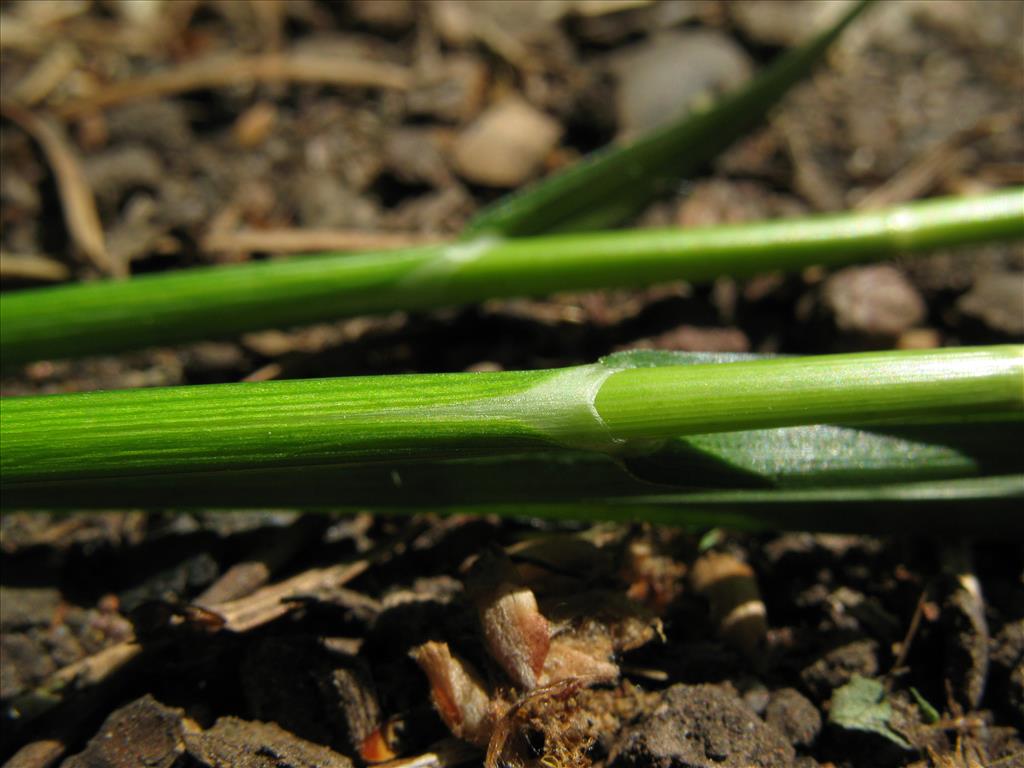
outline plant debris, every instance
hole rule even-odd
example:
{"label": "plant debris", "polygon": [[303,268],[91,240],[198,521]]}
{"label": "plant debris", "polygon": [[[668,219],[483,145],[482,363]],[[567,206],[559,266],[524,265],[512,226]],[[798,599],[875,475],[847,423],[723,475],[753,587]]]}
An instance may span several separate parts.
{"label": "plant debris", "polygon": [[835,690],[832,696],[829,717],[829,722],[844,728],[875,733],[904,748],[910,749],[911,745],[903,736],[893,730],[891,724],[892,708],[886,697],[883,685],[877,680],[856,676],[850,682]]}

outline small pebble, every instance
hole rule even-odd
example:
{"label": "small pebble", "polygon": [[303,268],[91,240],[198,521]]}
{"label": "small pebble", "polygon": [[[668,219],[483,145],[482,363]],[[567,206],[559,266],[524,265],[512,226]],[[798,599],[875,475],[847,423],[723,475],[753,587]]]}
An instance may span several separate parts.
{"label": "small pebble", "polygon": [[457,137],[454,147],[454,160],[457,171],[465,178],[473,182],[494,187],[514,187],[528,180],[540,169],[548,153],[556,146],[562,129],[556,121],[518,98],[509,98],[490,107]]}
{"label": "small pebble", "polygon": [[845,331],[873,336],[895,337],[919,324],[926,317],[925,303],[917,290],[901,272],[888,264],[842,269],[826,279],[823,291],[824,303],[833,312],[837,326]]}
{"label": "small pebble", "polygon": [[958,300],[957,305],[961,312],[979,319],[994,330],[1017,336],[1024,335],[1024,273],[1009,271],[993,271],[981,275],[969,292]]}
{"label": "small pebble", "polygon": [[897,348],[902,349],[932,349],[940,347],[942,343],[942,337],[938,330],[931,328],[913,328],[902,333],[897,342]]}
{"label": "small pebble", "polygon": [[243,148],[252,148],[261,144],[270,134],[277,120],[277,108],[269,102],[259,102],[248,109],[239,116],[235,122],[232,130],[233,136],[238,145]]}
{"label": "small pebble", "polygon": [[820,711],[806,698],[793,688],[785,688],[772,693],[764,715],[766,722],[784,734],[794,746],[811,747],[821,731],[822,723]]}
{"label": "small pebble", "polygon": [[714,96],[733,89],[749,78],[753,68],[749,57],[738,44],[728,36],[714,31],[689,31],[663,34],[625,50],[615,56],[612,66],[618,79],[617,104],[620,134],[626,138],[641,135],[704,102],[710,103]]}

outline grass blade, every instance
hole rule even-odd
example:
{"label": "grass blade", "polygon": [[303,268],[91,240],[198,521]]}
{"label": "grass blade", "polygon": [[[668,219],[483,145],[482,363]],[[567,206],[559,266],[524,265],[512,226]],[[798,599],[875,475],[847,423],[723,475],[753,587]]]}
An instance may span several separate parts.
{"label": "grass blade", "polygon": [[238,266],[202,268],[161,275],[21,291],[0,296],[0,351],[6,367],[37,359],[77,356],[236,334],[271,327],[284,327],[368,313],[457,305],[495,297],[544,294],[564,290],[638,286],[677,279],[707,281],[721,275],[745,276],[768,270],[799,270],[812,265],[836,266],[908,252],[991,240],[1024,238],[1024,187],[976,198],[932,200],[877,212],[821,216],[806,219],[689,230],[641,230],[468,243],[377,254],[308,257]]}
{"label": "grass blade", "polygon": [[604,454],[568,450],[437,461],[411,461],[348,465],[305,466],[21,483],[6,487],[0,504],[6,509],[223,508],[335,508],[353,506],[420,509],[426,499],[438,507],[504,503],[542,504],[648,497],[688,491],[738,489],[802,489],[937,481],[1014,472],[1014,458],[1005,448],[1024,441],[1024,423],[1005,424],[946,424],[881,432],[828,426],[817,426],[693,436],[675,439],[653,454],[619,460]]}
{"label": "grass blade", "polygon": [[832,27],[810,41],[780,56],[767,70],[742,89],[724,98],[708,110],[687,116],[624,147],[613,146],[597,152],[563,172],[505,198],[476,217],[467,228],[466,237],[479,235],[522,236],[554,231],[584,230],[611,227],[636,213],[653,198],[674,189],[680,178],[693,173],[758,123],[791,86],[803,78],[846,27],[869,3],[858,3]]}
{"label": "grass blade", "polygon": [[696,435],[670,440],[660,450],[648,455],[625,458],[625,466],[637,477],[652,483],[710,488],[732,488],[771,487],[793,489],[916,482],[1012,472],[1020,463],[1006,447],[1024,442],[1024,422],[923,425],[912,427],[861,429],[828,425]]}
{"label": "grass blade", "polygon": [[722,527],[749,531],[788,530],[858,533],[993,536],[1021,539],[1020,508],[1024,493],[1024,474],[920,483],[793,491],[721,491],[643,499],[627,498],[575,504],[552,504],[484,505],[448,510],[476,514],[491,514],[511,517],[653,523],[699,527]]}
{"label": "grass blade", "polygon": [[[624,494],[620,496],[546,500],[510,497],[460,502],[423,494],[398,504],[391,493],[371,493],[367,499],[340,494],[327,496],[310,485],[319,478],[331,483],[332,468],[320,468],[308,474],[274,470],[269,477],[286,482],[284,486],[260,479],[260,472],[242,473],[268,492],[261,497],[234,484],[230,475],[207,474],[205,487],[199,479],[185,477],[180,486],[170,477],[142,478],[117,484],[99,482],[59,483],[56,488],[17,486],[4,492],[4,508],[137,508],[133,502],[143,500],[142,508],[237,508],[245,500],[255,500],[254,508],[276,508],[283,499],[285,506],[343,512],[370,511],[392,514],[431,513],[490,515],[512,518],[540,518],[566,522],[641,522],[693,527],[725,527],[741,530],[795,530],[861,533],[993,536],[1021,538],[1020,507],[1024,492],[1024,474],[856,487],[791,490],[749,490],[653,495]],[[614,490],[614,485],[601,486],[600,472],[590,475],[593,491]]]}

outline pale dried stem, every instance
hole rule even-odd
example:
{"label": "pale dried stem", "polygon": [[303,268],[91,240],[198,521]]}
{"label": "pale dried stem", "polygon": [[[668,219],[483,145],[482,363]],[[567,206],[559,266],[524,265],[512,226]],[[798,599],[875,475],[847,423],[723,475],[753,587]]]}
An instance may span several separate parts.
{"label": "pale dried stem", "polygon": [[917,156],[890,178],[863,197],[855,206],[855,210],[875,210],[916,199],[932,191],[941,181],[959,173],[972,158],[968,149],[971,144],[994,134],[1012,132],[1015,128],[1019,130],[1019,118],[1013,114],[1002,113],[994,115],[986,115],[970,127],[954,133]]}
{"label": "pale dried stem", "polygon": [[267,623],[289,612],[292,608],[288,601],[301,594],[340,587],[363,573],[370,564],[365,560],[306,571],[282,582],[261,589],[243,598],[210,607],[224,619],[224,629],[237,632],[244,632]]}
{"label": "pale dried stem", "polygon": [[51,118],[39,115],[11,102],[0,101],[0,113],[23,129],[39,144],[54,174],[62,204],[65,222],[74,244],[89,261],[106,274],[124,277],[127,273],[126,265],[114,263],[107,250],[94,196],[76,153],[65,135],[62,127]]}
{"label": "pale dried stem", "polygon": [[280,228],[267,230],[245,229],[227,232],[217,231],[208,233],[202,240],[201,249],[208,253],[249,253],[256,252],[279,253],[308,253],[334,251],[375,251],[434,244],[442,242],[447,238],[428,234],[360,231],[361,230]]}
{"label": "pale dried stem", "polygon": [[94,95],[65,104],[55,111],[63,118],[70,118],[125,102],[211,88],[221,88],[244,83],[277,83],[286,82],[355,87],[369,87],[404,90],[411,85],[411,73],[406,68],[393,64],[360,59],[299,54],[279,54],[274,53],[252,56],[220,55],[189,63],[171,70],[111,84]]}
{"label": "pale dried stem", "polygon": [[0,251],[0,281],[6,282],[10,280],[26,280],[52,282],[61,282],[70,279],[70,271],[64,264],[48,257],[36,254],[14,254]]}

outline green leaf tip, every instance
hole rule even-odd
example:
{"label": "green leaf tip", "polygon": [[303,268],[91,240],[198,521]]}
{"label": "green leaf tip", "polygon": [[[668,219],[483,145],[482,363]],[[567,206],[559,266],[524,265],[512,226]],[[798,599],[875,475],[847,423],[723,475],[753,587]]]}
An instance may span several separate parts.
{"label": "green leaf tip", "polygon": [[929,724],[934,724],[940,720],[940,714],[931,703],[927,701],[921,693],[914,687],[910,687],[910,692],[915,700],[925,722]]}
{"label": "green leaf tip", "polygon": [[793,85],[803,78],[848,25],[873,1],[861,0],[831,27],[802,45],[782,55],[748,85],[726,96],[710,108],[689,114],[625,146],[609,146],[598,151],[564,171],[507,196],[478,214],[470,223],[463,236],[469,238],[484,234],[515,237],[544,233],[589,230],[613,226],[638,213],[651,199],[672,189],[679,179],[690,175],[763,120],[767,113]]}

